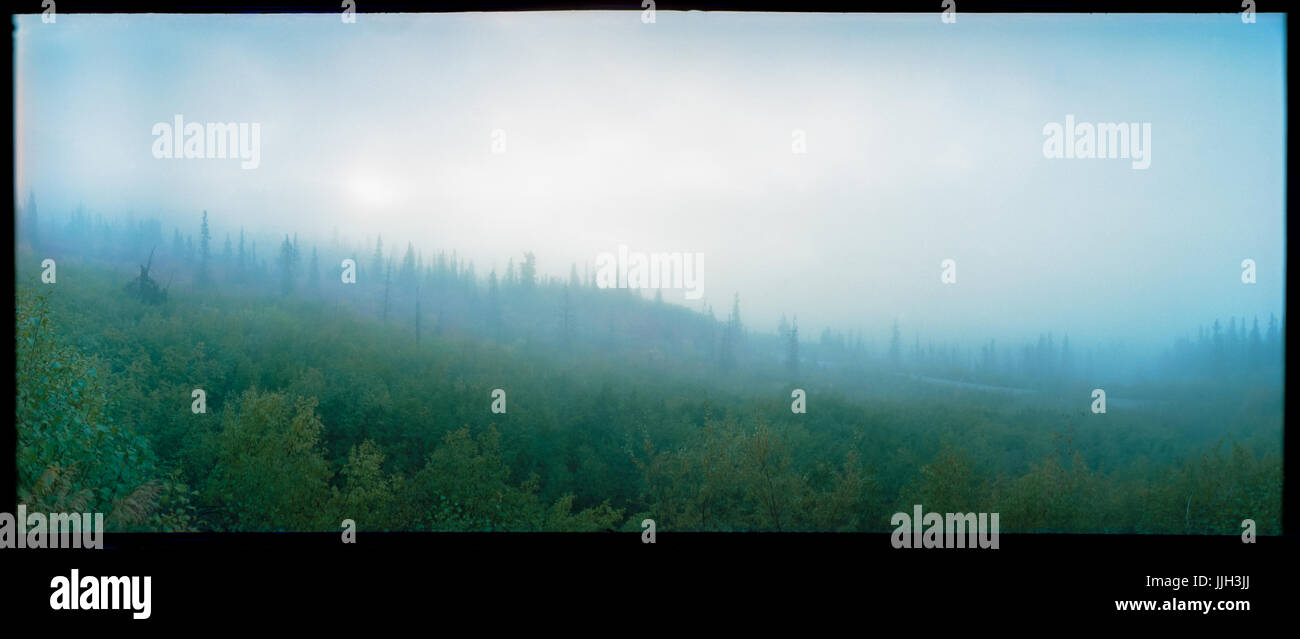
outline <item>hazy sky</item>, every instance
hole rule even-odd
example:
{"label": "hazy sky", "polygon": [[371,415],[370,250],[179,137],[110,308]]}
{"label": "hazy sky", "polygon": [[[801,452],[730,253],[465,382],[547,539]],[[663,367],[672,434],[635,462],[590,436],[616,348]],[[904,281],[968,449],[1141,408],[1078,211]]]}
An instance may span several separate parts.
{"label": "hazy sky", "polygon": [[[781,313],[797,313],[806,337],[828,325],[880,333],[894,319],[925,337],[1010,338],[1050,331],[1077,339],[1169,338],[1221,316],[1282,313],[1285,257],[1285,26],[1277,14],[1244,25],[1237,14],[1160,16],[1017,16],[960,14],[957,24],[943,24],[938,13],[914,16],[660,12],[652,25],[636,11],[360,16],[354,25],[336,16],[59,16],[56,24],[19,16],[14,49],[18,195],[34,191],[43,215],[61,215],[82,203],[93,212],[155,214],[194,233],[200,210],[209,210],[217,239],[240,225],[327,239],[333,227],[358,239],[381,231],[387,247],[459,250],[483,274],[532,249],[543,273],[562,275],[625,243],[633,250],[704,253],[704,297],[724,317],[737,290],[750,327],[771,331]],[[244,171],[237,160],[155,160],[152,127],[176,114],[191,122],[259,122],[261,164]],[[1151,167],[1135,171],[1129,160],[1046,159],[1044,127],[1069,115],[1079,122],[1151,123]],[[1242,259],[1257,261],[1258,284],[1241,284]],[[957,261],[957,284],[940,283],[940,261]],[[505,131],[506,153],[492,154],[492,131]],[[792,153],[793,131],[805,132],[806,154]]]}

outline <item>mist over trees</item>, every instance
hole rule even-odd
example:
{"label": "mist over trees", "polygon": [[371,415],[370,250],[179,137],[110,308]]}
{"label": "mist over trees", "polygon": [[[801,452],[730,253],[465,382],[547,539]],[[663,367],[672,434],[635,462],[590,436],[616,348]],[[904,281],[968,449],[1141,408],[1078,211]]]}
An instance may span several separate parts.
{"label": "mist over trees", "polygon": [[[677,529],[883,530],[891,513],[924,499],[928,510],[1001,511],[1004,529],[1200,533],[1235,531],[1246,517],[1275,532],[1280,521],[1280,451],[1284,316],[1204,318],[1194,337],[1172,329],[1157,358],[1134,357],[1131,342],[1086,343],[1049,327],[1032,339],[971,344],[923,333],[898,320],[886,327],[825,328],[814,338],[800,332],[798,308],[772,322],[742,314],[742,295],[734,295],[720,317],[707,301],[692,308],[663,302],[660,292],[598,288],[591,269],[555,264],[556,277],[538,270],[545,256],[527,248],[485,268],[459,256],[454,247],[423,247],[391,237],[344,238],[224,227],[218,212],[197,211],[190,226],[167,228],[155,217],[106,219],[80,207],[64,217],[39,210],[33,194],[19,212],[17,240],[20,397],[20,484],[32,500],[68,494],[119,513],[113,525],[138,529],[331,530],[345,517],[368,529],[469,530],[633,530],[644,515]],[[43,442],[70,441],[105,428],[113,437],[63,454]],[[1112,397],[1112,409],[1102,416],[1088,412],[1089,392],[1100,386]],[[811,407],[806,415],[791,414],[792,388],[806,389]],[[501,387],[510,397],[507,413],[489,412],[489,392]],[[58,262],[58,284],[40,283],[41,259]],[[206,392],[206,413],[194,414],[189,397],[196,387]],[[94,380],[88,389],[74,388],[69,376]],[[112,477],[113,463],[130,469]]]}

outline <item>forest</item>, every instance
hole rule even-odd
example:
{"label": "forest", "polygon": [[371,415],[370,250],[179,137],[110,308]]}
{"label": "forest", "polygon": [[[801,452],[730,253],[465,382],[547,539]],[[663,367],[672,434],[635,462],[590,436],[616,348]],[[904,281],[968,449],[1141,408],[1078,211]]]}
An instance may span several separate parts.
{"label": "forest", "polygon": [[[650,517],[661,531],[889,531],[891,515],[920,504],[935,512],[999,512],[1002,532],[1240,534],[1242,519],[1254,519],[1261,534],[1280,533],[1285,317],[1190,318],[1203,326],[1195,336],[1171,332],[1161,355],[1124,378],[1111,372],[1135,369],[1123,345],[1079,345],[1049,326],[1034,340],[969,345],[917,333],[897,322],[879,334],[854,327],[803,336],[794,313],[777,321],[744,318],[739,294],[723,309],[681,306],[635,290],[598,288],[587,266],[571,263],[568,277],[540,276],[538,255],[523,249],[501,271],[483,269],[449,249],[431,249],[383,237],[306,239],[254,229],[224,228],[206,212],[195,212],[188,227],[165,227],[157,217],[108,218],[79,209],[67,215],[44,215],[30,196],[16,219],[16,412],[19,500],[33,510],[104,512],[110,531],[337,531],[344,518],[373,531],[635,531]],[[1108,378],[1106,413],[1089,411],[1094,379]],[[807,413],[791,412],[792,390],[806,391]],[[506,412],[492,412],[494,389],[505,390]]]}

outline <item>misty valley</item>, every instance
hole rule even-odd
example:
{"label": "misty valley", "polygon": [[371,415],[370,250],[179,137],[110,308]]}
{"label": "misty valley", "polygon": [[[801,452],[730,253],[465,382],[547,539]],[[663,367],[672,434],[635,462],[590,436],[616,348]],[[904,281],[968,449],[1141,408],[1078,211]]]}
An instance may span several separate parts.
{"label": "misty valley", "polygon": [[34,512],[104,512],[109,531],[335,531],[349,518],[363,531],[638,531],[651,518],[659,531],[893,531],[895,513],[991,513],[1003,532],[1239,534],[1249,518],[1263,535],[1280,533],[1284,317],[1182,317],[1199,331],[1169,325],[1165,341],[1149,349],[1076,338],[1047,325],[1033,338],[968,343],[907,325],[826,327],[815,339],[800,332],[797,317],[746,317],[743,291],[717,310],[707,300],[674,304],[657,291],[601,287],[586,264],[550,265],[524,247],[502,267],[477,265],[452,249],[374,238],[319,237],[226,226],[206,211],[173,228],[154,217],[47,214],[31,196],[19,211],[15,281],[18,499]]}

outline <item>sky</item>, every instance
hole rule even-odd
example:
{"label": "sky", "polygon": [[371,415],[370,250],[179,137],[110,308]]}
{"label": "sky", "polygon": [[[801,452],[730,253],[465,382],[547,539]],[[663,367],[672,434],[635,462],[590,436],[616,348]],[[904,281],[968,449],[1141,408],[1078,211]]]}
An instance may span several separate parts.
{"label": "sky", "polygon": [[[163,217],[164,229],[197,227],[200,210],[209,211],[215,237],[242,226],[324,240],[335,230],[359,240],[382,233],[386,247],[457,250],[483,275],[532,250],[541,273],[562,276],[616,250],[703,253],[703,302],[667,291],[664,298],[725,316],[736,293],[751,329],[774,331],[781,314],[796,315],[805,337],[828,327],[882,336],[892,322],[932,339],[1019,339],[1049,331],[1077,342],[1127,340],[1168,342],[1218,318],[1283,313],[1285,242],[1285,23],[1273,13],[1244,25],[1238,15],[974,15],[945,25],[939,15],[706,13],[659,12],[651,25],[632,11],[360,15],[349,25],[334,14],[264,16],[66,15],[47,25],[36,15],[15,17],[16,202],[34,193],[43,216],[63,214],[83,204],[91,213]],[[154,127],[179,113],[189,122],[258,123],[261,164],[247,171],[234,159],[156,159]],[[1075,122],[1150,124],[1150,167],[1136,170],[1128,159],[1051,159],[1044,155],[1045,126]],[[1256,261],[1256,284],[1241,283],[1242,261]],[[940,281],[945,258],[956,261],[956,283]],[[494,132],[504,132],[505,152],[493,153]]]}

